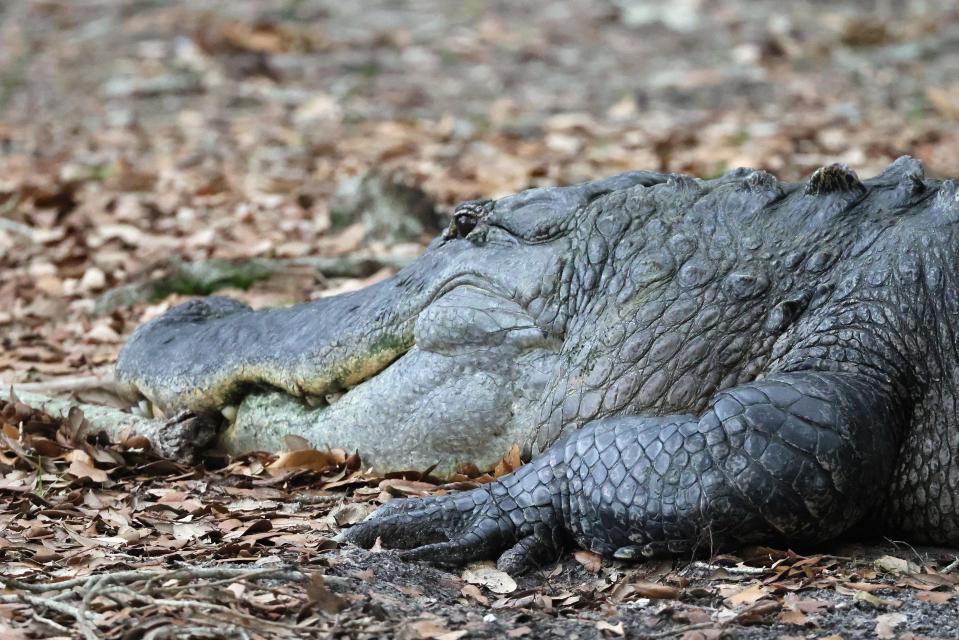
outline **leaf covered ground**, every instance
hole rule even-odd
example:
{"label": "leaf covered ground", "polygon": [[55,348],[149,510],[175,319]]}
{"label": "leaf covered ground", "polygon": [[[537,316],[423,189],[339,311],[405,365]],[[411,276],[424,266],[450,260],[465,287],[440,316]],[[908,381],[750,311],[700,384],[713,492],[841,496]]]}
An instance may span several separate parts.
{"label": "leaf covered ground", "polygon": [[[133,328],[188,296],[220,290],[258,306],[288,303],[356,288],[387,276],[423,248],[455,201],[645,168],[713,176],[739,165],[765,168],[785,179],[800,179],[820,165],[839,160],[870,176],[900,154],[917,155],[933,174],[959,176],[959,12],[951,1],[901,2],[649,1],[407,2],[14,0],[0,4],[0,378],[5,384],[58,381],[84,400],[110,402],[97,385]],[[580,552],[533,575],[513,580],[486,567],[449,571],[399,562],[391,553],[336,549],[331,536],[386,499],[471,486],[490,477],[467,468],[454,486],[443,486],[420,470],[385,478],[364,473],[361,453],[305,451],[290,439],[288,450],[228,459],[212,455],[191,467],[156,458],[133,439],[116,444],[77,439],[83,415],[43,417],[3,392],[0,407],[0,541],[5,589],[0,596],[0,637],[148,638],[199,637],[650,637],[947,638],[959,630],[956,553],[886,541],[797,550],[754,549],[731,555],[621,566]]]}

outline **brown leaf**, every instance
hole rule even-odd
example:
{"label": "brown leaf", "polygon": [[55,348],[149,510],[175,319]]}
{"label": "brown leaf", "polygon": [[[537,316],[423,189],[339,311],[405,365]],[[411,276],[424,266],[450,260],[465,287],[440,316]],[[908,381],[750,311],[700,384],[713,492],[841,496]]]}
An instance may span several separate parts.
{"label": "brown leaf", "polygon": [[189,541],[201,538],[211,532],[215,527],[211,524],[206,522],[199,521],[195,522],[191,522],[175,523],[172,529],[172,533],[175,539]]}
{"label": "brown leaf", "polygon": [[877,616],[875,632],[877,636],[880,640],[890,640],[896,637],[895,628],[899,625],[907,621],[907,617],[901,613],[888,613]]}
{"label": "brown leaf", "polygon": [[436,489],[435,485],[429,483],[418,481],[399,479],[385,479],[378,484],[380,489],[395,497],[424,496]]}
{"label": "brown leaf", "polygon": [[745,604],[753,604],[770,593],[770,589],[760,583],[756,583],[744,589],[738,591],[726,597],[726,602],[731,606],[737,606]]}
{"label": "brown leaf", "polygon": [[772,600],[761,600],[750,605],[738,613],[735,617],[736,622],[743,625],[764,624],[770,622],[770,615],[777,613],[781,610],[781,605],[778,601]]}
{"label": "brown leaf", "polygon": [[354,524],[366,518],[375,508],[371,505],[360,503],[346,503],[335,508],[330,513],[337,525],[342,527]]}
{"label": "brown leaf", "polygon": [[319,473],[327,471],[337,467],[345,462],[346,458],[341,450],[320,451],[309,449],[286,452],[281,454],[276,460],[266,467],[272,472],[292,469],[305,469]]}
{"label": "brown leaf", "polygon": [[918,600],[935,604],[943,604],[949,601],[956,596],[956,592],[930,591],[921,591],[915,594]]}
{"label": "brown leaf", "polygon": [[602,566],[602,557],[595,553],[590,551],[581,549],[574,552],[574,557],[589,573],[598,573]]}
{"label": "brown leaf", "polygon": [[451,631],[436,620],[420,620],[409,623],[409,629],[413,631],[420,640],[457,640],[467,634],[468,630]]}
{"label": "brown leaf", "polygon": [[493,475],[497,478],[511,473],[523,465],[521,458],[521,450],[518,444],[514,444],[506,454],[501,461],[496,464]]}
{"label": "brown leaf", "polygon": [[854,583],[844,583],[844,586],[850,589],[871,593],[876,591],[890,588],[889,585],[882,583],[877,583],[858,582]]}
{"label": "brown leaf", "polygon": [[69,465],[68,472],[79,479],[87,478],[95,482],[102,483],[108,481],[108,476],[106,472],[97,468],[86,462],[76,459]]}
{"label": "brown leaf", "polygon": [[634,592],[641,597],[652,599],[661,599],[665,600],[678,599],[682,596],[682,590],[672,586],[649,582],[638,582],[630,584],[635,590]]}
{"label": "brown leaf", "polygon": [[474,601],[483,606],[489,606],[489,599],[484,596],[478,587],[474,584],[466,584],[461,590],[462,595]]}
{"label": "brown leaf", "polygon": [[787,624],[803,626],[807,624],[809,620],[807,616],[802,612],[794,609],[790,610],[788,609],[781,612],[777,620],[783,624]]}
{"label": "brown leaf", "polygon": [[312,573],[306,589],[307,594],[310,604],[327,614],[335,614],[344,609],[350,604],[342,597],[330,591],[326,585],[324,576],[319,573]]}

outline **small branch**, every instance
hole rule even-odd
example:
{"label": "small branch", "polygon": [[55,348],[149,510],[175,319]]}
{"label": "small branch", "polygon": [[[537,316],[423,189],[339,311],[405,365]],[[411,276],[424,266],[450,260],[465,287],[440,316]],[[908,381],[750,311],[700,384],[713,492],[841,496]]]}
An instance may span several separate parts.
{"label": "small branch", "polygon": [[694,561],[690,566],[694,568],[709,571],[716,571],[721,570],[731,574],[756,575],[766,573],[768,569],[761,567],[737,566],[731,567],[711,564],[700,561]]}
{"label": "small branch", "polygon": [[707,622],[686,625],[654,634],[643,636],[646,640],[657,640],[685,634],[686,632],[707,629],[720,628],[723,626],[719,623]]}
{"label": "small branch", "polygon": [[0,575],[0,583],[10,589],[41,593],[74,589],[78,586],[86,590],[93,581],[104,580],[103,586],[110,584],[114,585],[129,584],[142,581],[169,580],[185,580],[259,579],[266,577],[280,578],[292,581],[306,581],[306,574],[289,568],[237,569],[213,567],[190,567],[176,570],[133,570],[103,573],[58,582],[42,583],[30,583]]}
{"label": "small branch", "polygon": [[947,574],[959,568],[959,557],[956,558],[939,572],[939,573],[943,574]]}
{"label": "small branch", "polygon": [[60,601],[33,595],[23,594],[19,596],[24,601],[35,606],[41,607],[71,616],[76,621],[78,629],[82,635],[87,640],[99,640],[100,636],[87,618],[85,611],[78,607]]}
{"label": "small branch", "polygon": [[[251,581],[266,578],[281,579],[299,583],[307,579],[307,573],[285,567],[277,567],[260,569],[209,567],[186,567],[172,570],[132,570],[101,573],[63,581],[38,584],[0,576],[0,583],[8,589],[21,592],[0,596],[2,604],[32,605],[36,609],[46,609],[70,616],[75,622],[75,629],[84,640],[97,640],[101,637],[91,618],[90,608],[98,597],[113,602],[119,606],[129,606],[132,600],[149,606],[198,610],[215,614],[218,622],[223,615],[230,617],[220,623],[239,629],[236,625],[231,625],[230,620],[242,620],[256,625],[286,630],[300,630],[294,625],[267,620],[218,604],[191,599],[161,598],[132,589],[130,585],[144,583],[138,588],[149,592],[155,582],[184,581],[182,585],[169,585],[162,587],[162,591],[176,590],[182,592],[194,587],[208,587],[225,581],[246,580]],[[60,631],[62,625],[48,620],[51,627]],[[62,592],[54,596],[40,595],[50,592]],[[248,637],[246,633],[237,635]]]}
{"label": "small branch", "polygon": [[243,619],[258,624],[286,630],[303,630],[299,626],[273,621],[247,614],[225,606],[196,600],[163,598],[157,598],[137,593],[137,598],[149,604],[174,608],[185,608],[225,614],[231,617]]}

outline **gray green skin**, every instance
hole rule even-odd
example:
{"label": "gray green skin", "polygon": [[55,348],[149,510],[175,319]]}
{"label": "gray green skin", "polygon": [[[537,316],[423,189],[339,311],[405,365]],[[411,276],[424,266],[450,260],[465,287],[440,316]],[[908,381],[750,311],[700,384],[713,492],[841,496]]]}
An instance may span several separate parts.
{"label": "gray green skin", "polygon": [[[121,354],[116,375],[161,407],[212,410],[244,398],[234,431],[248,409],[262,427],[272,418],[292,428],[308,419],[311,433],[328,433],[329,444],[359,449],[364,460],[385,469],[437,462],[494,461],[515,439],[532,459],[517,471],[479,489],[442,496],[391,502],[341,536],[352,543],[404,549],[405,556],[452,564],[493,557],[509,572],[544,564],[571,543],[620,559],[713,550],[742,543],[821,542],[863,522],[923,542],[959,546],[959,259],[959,199],[955,182],[926,179],[919,162],[905,156],[865,183],[839,164],[818,170],[805,184],[783,184],[765,172],[740,169],[708,182],[678,175],[639,172],[565,188],[536,189],[496,201],[461,204],[449,231],[398,276],[364,290],[287,309],[259,311],[219,298],[191,302],[140,328]],[[309,410],[299,397],[352,388],[330,407]],[[285,399],[256,414],[264,388]]]}

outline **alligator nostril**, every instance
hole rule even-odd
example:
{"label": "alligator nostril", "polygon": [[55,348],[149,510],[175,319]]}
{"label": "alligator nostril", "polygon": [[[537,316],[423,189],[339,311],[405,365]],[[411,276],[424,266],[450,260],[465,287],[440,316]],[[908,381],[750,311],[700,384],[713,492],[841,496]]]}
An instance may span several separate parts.
{"label": "alligator nostril", "polygon": [[470,233],[475,227],[477,223],[477,219],[474,214],[466,212],[459,212],[454,217],[454,223],[458,238],[459,237],[464,237]]}

